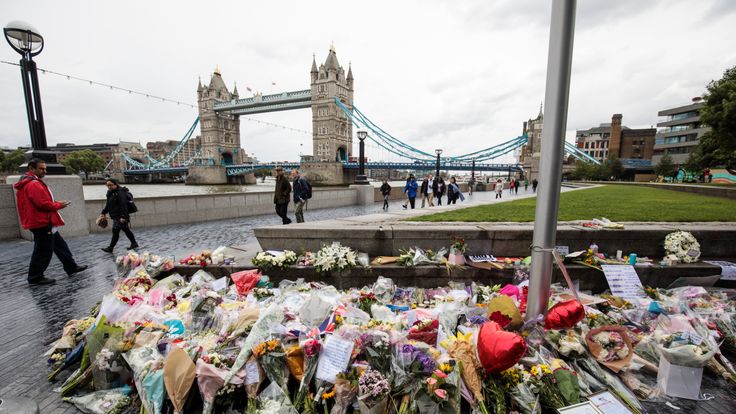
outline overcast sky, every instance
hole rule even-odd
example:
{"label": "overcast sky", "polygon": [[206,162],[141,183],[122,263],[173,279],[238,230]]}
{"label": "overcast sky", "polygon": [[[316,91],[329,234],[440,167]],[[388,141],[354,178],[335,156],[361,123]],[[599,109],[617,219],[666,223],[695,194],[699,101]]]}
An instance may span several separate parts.
{"label": "overcast sky", "polygon": [[[0,5],[3,26],[12,20],[25,20],[41,31],[47,46],[35,60],[39,67],[195,104],[198,76],[206,83],[217,64],[229,88],[236,82],[242,98],[248,95],[246,87],[266,93],[308,89],[313,52],[321,64],[334,41],[339,61],[346,68],[351,61],[355,80],[355,105],[390,134],[430,153],[438,147],[455,156],[497,144],[520,135],[523,121],[536,116],[544,94],[551,2],[542,0],[388,1],[354,2],[290,1],[251,2],[139,1],[36,1],[29,3],[3,0]],[[736,50],[731,46],[736,36],[736,1],[580,0],[578,4],[568,124],[568,132],[610,122],[612,113],[622,113],[625,126],[646,127],[657,123],[657,110],[686,103],[704,92],[705,85],[736,63]],[[46,74],[39,77],[49,144],[160,140],[181,138],[198,114],[196,109],[158,101]],[[311,154],[311,136],[241,119],[241,145],[262,160],[296,160],[300,151]],[[18,67],[0,63],[0,145],[13,147],[30,143]],[[311,110],[254,115],[253,119],[311,131]],[[4,41],[0,47],[0,60],[17,62],[19,57]],[[370,148],[369,156],[374,159],[387,155]]]}

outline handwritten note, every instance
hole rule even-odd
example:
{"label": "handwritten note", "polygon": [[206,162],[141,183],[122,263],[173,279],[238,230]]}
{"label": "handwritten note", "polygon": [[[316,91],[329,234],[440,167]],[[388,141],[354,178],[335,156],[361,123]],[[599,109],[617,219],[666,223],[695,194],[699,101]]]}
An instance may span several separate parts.
{"label": "handwritten note", "polygon": [[216,292],[219,292],[226,289],[227,287],[228,278],[227,277],[223,277],[210,282],[209,284],[212,290]]}
{"label": "handwritten note", "polygon": [[337,374],[347,369],[348,364],[352,353],[354,342],[342,339],[333,335],[326,338],[324,346],[319,358],[316,376],[318,379],[333,383],[335,382]]}
{"label": "handwritten note", "polygon": [[736,263],[725,261],[704,261],[709,264],[716,265],[721,267],[721,280],[736,280]]}
{"label": "handwritten note", "polygon": [[589,396],[588,398],[591,403],[596,406],[597,409],[606,414],[631,414],[632,412],[617,398],[609,391],[602,391],[602,392]]}
{"label": "handwritten note", "polygon": [[246,375],[245,381],[246,385],[257,384],[261,382],[259,365],[257,361],[247,362],[245,367]]}
{"label": "handwritten note", "polygon": [[601,265],[602,269],[610,287],[612,294],[624,298],[631,298],[646,297],[643,286],[634,267],[630,265]]}
{"label": "handwritten note", "polygon": [[569,246],[555,246],[555,249],[563,258],[569,254]]}

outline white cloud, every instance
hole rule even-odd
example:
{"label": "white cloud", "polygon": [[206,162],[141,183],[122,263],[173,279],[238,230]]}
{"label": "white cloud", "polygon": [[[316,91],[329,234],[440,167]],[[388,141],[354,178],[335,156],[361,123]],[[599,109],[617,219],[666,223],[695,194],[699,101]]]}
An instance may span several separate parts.
{"label": "white cloud", "polygon": [[[491,146],[519,135],[523,121],[536,115],[544,93],[549,25],[550,1],[378,1],[355,4],[327,2],[215,2],[173,1],[112,3],[91,1],[61,2],[38,0],[32,7],[16,2],[0,3],[0,14],[9,20],[27,20],[41,31],[47,41],[44,52],[35,59],[39,66],[195,104],[197,77],[208,83],[211,70],[218,64],[229,88],[236,82],[243,97],[247,86],[265,93],[308,88],[312,53],[322,62],[333,40],[342,66],[353,63],[356,105],[385,131],[428,152],[441,147],[451,154],[460,154]],[[736,36],[731,20],[736,5],[729,1],[617,1],[589,0],[578,3],[568,129],[586,128],[609,121],[612,113],[623,113],[625,124],[631,127],[655,125],[659,109],[684,103],[703,92],[706,84],[736,62],[736,52],[724,46]],[[197,115],[195,110],[47,75],[39,75],[49,142],[113,142],[119,139],[141,141],[181,138]],[[264,160],[295,160],[300,152],[311,153],[311,136],[241,120],[242,146]],[[18,67],[0,64],[0,124],[0,145],[26,145],[29,141]],[[256,115],[251,118],[311,131],[311,111],[297,111]],[[17,61],[19,57],[8,46],[0,47],[1,60]],[[370,146],[369,156],[377,159],[387,154]]]}

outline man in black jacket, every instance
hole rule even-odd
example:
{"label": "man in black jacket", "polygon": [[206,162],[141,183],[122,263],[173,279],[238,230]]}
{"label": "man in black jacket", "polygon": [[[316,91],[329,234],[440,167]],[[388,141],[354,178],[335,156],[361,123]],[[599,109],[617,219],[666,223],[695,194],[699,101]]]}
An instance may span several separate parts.
{"label": "man in black jacket", "polygon": [[282,167],[278,167],[275,169],[276,173],[276,180],[274,198],[275,209],[277,213],[282,219],[283,225],[290,224],[292,221],[287,217],[287,212],[291,190],[291,186],[288,179],[284,174],[284,171]]}
{"label": "man in black jacket", "polygon": [[129,200],[133,198],[128,196],[129,190],[125,187],[121,187],[117,180],[111,178],[106,181],[106,185],[108,189],[106,197],[107,199],[106,204],[100,215],[103,219],[108,213],[112,221],[112,238],[109,246],[101,249],[106,252],[112,253],[114,248],[118,241],[121,229],[132,244],[128,247],[129,251],[138,247],[134,234],[130,229],[130,223]]}
{"label": "man in black jacket", "polygon": [[297,223],[303,223],[304,221],[303,210],[308,198],[309,185],[304,177],[300,176],[298,169],[294,168],[291,172],[293,191],[293,200],[295,204],[295,214]]}
{"label": "man in black jacket", "polygon": [[437,200],[437,205],[440,206],[442,205],[442,197],[446,191],[446,185],[443,178],[439,176],[435,178],[433,184],[433,188],[434,196]]}

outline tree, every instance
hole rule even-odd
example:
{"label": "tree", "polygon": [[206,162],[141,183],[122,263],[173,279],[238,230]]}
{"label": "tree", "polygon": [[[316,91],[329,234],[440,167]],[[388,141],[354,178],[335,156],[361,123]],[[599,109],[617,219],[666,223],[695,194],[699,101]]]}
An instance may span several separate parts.
{"label": "tree", "polygon": [[85,178],[89,178],[89,173],[92,173],[100,171],[104,169],[105,165],[104,159],[91,150],[87,149],[84,150],[71,152],[68,156],[62,163],[66,168],[77,174],[84,171]]}
{"label": "tree", "polygon": [[698,145],[689,158],[687,163],[689,167],[700,169],[722,165],[728,168],[736,168],[736,66],[726,70],[722,78],[718,80],[710,82],[707,87],[707,91],[704,96],[705,104],[700,113],[700,123],[710,126],[711,130],[701,137]]}
{"label": "tree", "polygon": [[623,176],[624,172],[624,168],[622,163],[619,158],[614,156],[607,161],[608,165],[608,173],[609,177],[613,177],[613,179],[619,179]]}
{"label": "tree", "polygon": [[674,171],[675,165],[672,158],[669,154],[665,154],[660,160],[658,164],[655,167],[655,173],[662,176],[667,177],[672,176]]}
{"label": "tree", "polygon": [[18,172],[18,167],[25,162],[25,155],[24,151],[20,149],[17,149],[5,155],[2,151],[0,151],[3,155],[0,158],[0,169],[3,172]]}

